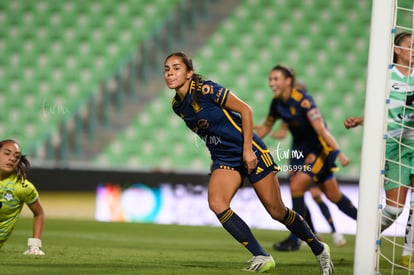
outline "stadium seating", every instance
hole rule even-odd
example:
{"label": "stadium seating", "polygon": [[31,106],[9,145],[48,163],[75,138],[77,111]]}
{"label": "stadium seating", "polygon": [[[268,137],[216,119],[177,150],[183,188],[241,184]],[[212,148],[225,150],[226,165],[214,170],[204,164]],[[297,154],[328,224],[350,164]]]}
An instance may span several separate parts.
{"label": "stadium seating", "polygon": [[[28,1],[5,0],[0,2],[0,87],[0,111],[3,118],[0,122],[0,129],[5,137],[16,137],[21,141],[24,151],[32,152],[49,137],[59,140],[55,135],[62,122],[71,120],[96,92],[98,86],[126,63],[128,58],[139,43],[145,42],[152,33],[157,32],[174,7],[186,1],[166,0],[143,1],[129,0],[116,2],[109,0],[81,1],[54,1],[50,0]],[[280,0],[273,1],[243,0],[240,4],[193,57],[197,71],[229,88],[253,107],[255,124],[261,122],[266,115],[272,95],[267,84],[267,76],[271,68],[279,62],[294,68],[300,81],[304,82],[325,116],[330,129],[338,140],[342,149],[351,159],[352,165],[344,170],[342,176],[358,177],[362,129],[346,131],[341,124],[347,115],[360,115],[363,111],[370,15],[370,4],[366,1]],[[208,153],[198,138],[186,128],[180,119],[173,114],[170,104],[173,92],[165,90],[112,142],[93,160],[97,165],[130,166],[145,169],[181,169],[206,171],[210,164]],[[279,142],[266,138],[269,147],[274,148]],[[288,139],[279,143],[288,149]]]}
{"label": "stadium seating", "polygon": [[33,153],[40,144],[44,143],[46,136],[52,137],[61,123],[75,114],[80,107],[95,93],[99,84],[113,74],[141,41],[147,37],[164,22],[164,18],[180,0],[128,1],[116,2],[107,0],[83,1],[79,0],[67,1],[42,0],[36,1],[21,1],[5,0],[0,2],[0,18],[2,26],[0,33],[0,59],[1,107],[3,118],[9,117],[11,121],[1,120],[0,125],[4,137],[14,137],[20,141],[25,152]]}
{"label": "stadium seating", "polygon": [[[229,88],[253,107],[255,123],[261,122],[266,115],[272,95],[267,85],[267,76],[271,68],[278,63],[285,64],[294,68],[300,81],[305,83],[325,116],[330,129],[340,144],[343,151],[350,157],[352,165],[341,173],[342,177],[358,177],[362,129],[348,131],[343,128],[344,117],[362,114],[363,110],[370,16],[370,5],[362,1],[334,1],[328,2],[321,0],[266,1],[244,0],[234,12],[217,30],[198,53],[193,57],[197,71]],[[115,143],[108,146],[102,154],[97,157],[96,162],[102,164],[122,163],[128,165],[128,160],[133,159],[129,164],[143,168],[207,170],[210,161],[206,150],[197,148],[201,145],[171,110],[170,103],[173,92],[164,91],[162,96],[150,105],[134,122],[135,132],[132,139],[128,141],[125,137],[130,129],[122,133]],[[278,141],[265,138],[271,149],[277,146]],[[284,148],[289,148],[289,139],[280,142]],[[126,151],[121,147],[136,148],[125,155]]]}

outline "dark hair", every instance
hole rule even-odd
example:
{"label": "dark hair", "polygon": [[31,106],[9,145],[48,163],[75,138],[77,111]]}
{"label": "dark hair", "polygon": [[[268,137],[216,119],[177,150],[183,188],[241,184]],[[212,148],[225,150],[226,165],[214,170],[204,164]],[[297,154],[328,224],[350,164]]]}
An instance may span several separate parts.
{"label": "dark hair", "polygon": [[[398,33],[394,38],[394,47],[397,47],[401,46],[401,42],[406,38],[413,35],[412,34],[411,32],[400,32],[402,33]],[[397,56],[394,51],[393,58],[393,63],[397,63],[398,56]]]}
{"label": "dark hair", "polygon": [[[16,168],[17,182],[22,182],[22,183],[26,180],[27,176],[27,173],[30,168],[30,163],[26,156],[21,154]],[[8,139],[0,141],[0,148],[2,148],[4,144],[9,143],[14,143],[18,145],[19,145],[15,140],[11,139]]]}
{"label": "dark hair", "polygon": [[[173,52],[166,57],[164,63],[171,57],[175,56],[181,58],[182,61],[185,65],[187,69],[194,72],[191,81],[194,81],[194,86],[196,89],[196,91],[202,91],[198,89],[203,80],[202,76],[199,74],[195,73],[195,72],[192,60],[188,55],[183,52]],[[192,100],[198,102],[198,97],[199,93],[195,92],[193,93],[192,94]]]}
{"label": "dark hair", "polygon": [[287,78],[291,78],[292,80],[291,86],[292,88],[295,87],[296,83],[296,78],[295,73],[293,69],[283,65],[281,65],[279,64],[272,68],[272,72],[273,71],[277,70],[282,72],[283,75]]}

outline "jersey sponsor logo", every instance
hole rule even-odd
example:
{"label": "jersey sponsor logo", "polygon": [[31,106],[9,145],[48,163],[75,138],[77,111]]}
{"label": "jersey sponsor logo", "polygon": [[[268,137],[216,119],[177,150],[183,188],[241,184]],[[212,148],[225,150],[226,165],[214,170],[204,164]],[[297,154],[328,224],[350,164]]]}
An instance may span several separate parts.
{"label": "jersey sponsor logo", "polygon": [[222,97],[222,93],[224,92],[225,88],[221,88],[216,92],[216,96],[215,94],[216,98],[214,100],[215,103],[218,103],[219,102],[221,97]]}
{"label": "jersey sponsor logo", "polygon": [[203,83],[198,83],[198,85],[199,86],[195,87],[196,84],[195,81],[191,81],[190,86],[190,92],[196,91],[200,91],[201,89],[201,84]]}
{"label": "jersey sponsor logo", "polygon": [[403,91],[401,92],[413,91],[414,89],[414,85],[408,83],[398,82],[393,82],[391,86],[393,91]]}
{"label": "jersey sponsor logo", "polygon": [[414,121],[414,114],[406,114],[404,115],[400,113],[396,116],[402,121]]}

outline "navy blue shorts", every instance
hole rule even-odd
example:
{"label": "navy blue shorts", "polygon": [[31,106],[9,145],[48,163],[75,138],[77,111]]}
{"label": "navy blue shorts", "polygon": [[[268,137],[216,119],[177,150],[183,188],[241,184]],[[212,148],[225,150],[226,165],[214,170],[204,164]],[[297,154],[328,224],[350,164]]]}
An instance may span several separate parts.
{"label": "navy blue shorts", "polygon": [[213,161],[211,168],[211,172],[217,169],[221,169],[234,170],[240,172],[243,178],[247,178],[252,184],[261,180],[270,173],[276,173],[280,171],[280,169],[273,159],[271,155],[268,150],[261,152],[256,150],[256,155],[258,159],[258,164],[256,168],[252,173],[248,174],[247,169],[242,161],[237,161],[230,162],[227,160],[222,160],[218,159]]}
{"label": "navy blue shorts", "polygon": [[[290,162],[291,166],[300,167],[300,171],[291,171],[294,172],[302,172],[306,173],[311,176],[313,181],[315,184],[322,183],[328,180],[333,177],[335,172],[339,170],[335,163],[337,157],[339,153],[338,149],[335,151],[331,151],[321,150],[323,151],[313,152],[309,153],[305,158],[297,159],[291,159]],[[309,156],[313,155],[313,157]]]}

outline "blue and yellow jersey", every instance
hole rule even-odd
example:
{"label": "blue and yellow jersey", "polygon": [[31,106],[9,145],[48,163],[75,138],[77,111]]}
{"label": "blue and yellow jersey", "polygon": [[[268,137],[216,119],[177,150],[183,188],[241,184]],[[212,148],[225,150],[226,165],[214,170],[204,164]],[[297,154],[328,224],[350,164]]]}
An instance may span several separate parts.
{"label": "blue and yellow jersey", "polygon": [[312,97],[307,93],[293,88],[290,98],[285,102],[281,99],[273,98],[268,115],[276,119],[281,119],[288,124],[289,129],[292,135],[292,148],[302,151],[306,157],[306,155],[313,151],[319,151],[324,147],[319,137],[312,126],[310,120],[316,116],[321,116]]}
{"label": "blue and yellow jersey", "polygon": [[17,176],[14,174],[7,178],[0,181],[0,247],[10,236],[15,226],[18,217],[21,212],[22,208],[24,204],[30,204],[35,203],[39,196],[38,192],[34,186],[30,181],[26,180],[23,182],[17,182]]}
{"label": "blue and yellow jersey", "polygon": [[[190,129],[203,140],[210,152],[212,160],[220,163],[224,165],[236,166],[243,166],[243,160],[242,158],[243,148],[242,123],[240,114],[226,109],[225,106],[230,90],[214,82],[208,80],[204,80],[196,87],[195,81],[191,81],[189,90],[186,95],[182,100],[176,95],[172,101],[172,107],[175,113],[182,118],[189,129]],[[264,153],[268,152],[267,148],[260,138],[254,134],[253,139],[253,151]],[[197,100],[192,99],[196,92]]]}

